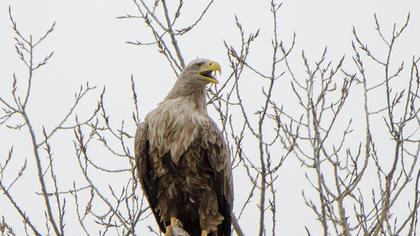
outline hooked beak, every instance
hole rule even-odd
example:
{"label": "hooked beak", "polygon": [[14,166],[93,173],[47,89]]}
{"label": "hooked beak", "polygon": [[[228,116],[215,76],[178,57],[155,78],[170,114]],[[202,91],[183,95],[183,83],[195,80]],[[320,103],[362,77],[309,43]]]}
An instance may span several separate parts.
{"label": "hooked beak", "polygon": [[221,68],[220,64],[214,61],[209,61],[202,65],[202,66],[199,72],[197,73],[200,78],[210,83],[217,84],[219,81],[215,78],[216,74],[216,72],[219,72],[219,76],[221,73]]}

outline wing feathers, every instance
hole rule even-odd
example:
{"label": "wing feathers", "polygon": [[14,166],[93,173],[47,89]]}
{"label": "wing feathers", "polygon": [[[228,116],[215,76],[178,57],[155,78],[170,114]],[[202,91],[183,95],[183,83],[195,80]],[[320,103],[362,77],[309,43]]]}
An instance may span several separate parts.
{"label": "wing feathers", "polygon": [[221,132],[213,121],[210,121],[208,126],[203,129],[202,144],[206,150],[210,165],[215,170],[217,177],[218,181],[216,184],[222,187],[222,192],[228,201],[229,204],[232,205],[233,199],[233,194],[232,171],[231,162],[230,157],[229,150],[224,140],[223,136]]}
{"label": "wing feathers", "polygon": [[149,203],[151,209],[157,221],[162,232],[164,232],[165,229],[156,210],[157,210],[158,198],[157,200],[158,188],[153,177],[154,173],[149,162],[149,156],[148,131],[148,127],[146,123],[141,123],[138,127],[136,131],[135,138],[135,155],[137,174],[138,178],[143,189],[143,191]]}
{"label": "wing feathers", "polygon": [[218,227],[218,231],[220,235],[227,236],[231,236],[231,218],[233,203],[233,194],[232,171],[230,156],[229,150],[225,142],[222,134],[215,123],[210,119],[209,125],[202,130],[202,145],[206,150],[208,160],[214,171],[214,178],[218,200],[219,212],[223,215],[224,219],[222,223]]}

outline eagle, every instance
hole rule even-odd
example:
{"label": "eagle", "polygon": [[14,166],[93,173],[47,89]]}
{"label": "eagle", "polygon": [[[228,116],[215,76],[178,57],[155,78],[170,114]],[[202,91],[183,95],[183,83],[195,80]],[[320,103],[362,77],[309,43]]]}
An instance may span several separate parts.
{"label": "eagle", "polygon": [[175,226],[182,227],[190,236],[231,236],[231,215],[233,200],[232,166],[228,147],[220,130],[208,114],[206,106],[206,85],[218,83],[216,72],[222,73],[220,63],[206,59],[195,59],[184,68],[178,77],[173,87],[162,102],[156,108],[146,115],[144,121],[138,125],[135,136],[135,154],[137,175],[142,188],[161,231],[168,235]]}

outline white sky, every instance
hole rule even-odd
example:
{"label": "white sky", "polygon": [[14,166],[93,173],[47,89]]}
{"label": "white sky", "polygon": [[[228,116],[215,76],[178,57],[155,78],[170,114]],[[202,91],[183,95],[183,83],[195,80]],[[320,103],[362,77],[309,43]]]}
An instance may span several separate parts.
{"label": "white sky", "polygon": [[[0,5],[0,96],[8,98],[14,71],[20,80],[26,76],[15,52],[13,34],[8,16],[8,5],[12,6],[13,14],[19,28],[26,34],[32,33],[36,39],[56,20],[56,29],[35,55],[43,58],[49,51],[54,50],[54,55],[50,63],[35,75],[30,113],[38,130],[44,125],[48,129],[58,122],[73,100],[73,94],[81,84],[88,82],[99,87],[106,86],[108,107],[117,125],[121,119],[131,119],[130,87],[129,80],[132,73],[137,84],[142,118],[162,100],[174,82],[174,76],[169,66],[153,47],[141,47],[125,44],[124,41],[150,41],[151,37],[140,20],[119,20],[114,18],[128,13],[135,14],[135,7],[130,0],[117,0],[64,1],[42,0],[37,1],[21,0],[1,0]],[[414,53],[420,56],[420,2],[415,0],[392,1],[388,0],[356,0],[352,1],[322,0],[318,1],[304,0],[286,0],[279,14],[279,28],[280,36],[288,46],[294,31],[298,35],[291,65],[301,65],[300,60],[301,49],[305,49],[308,58],[318,58],[324,47],[328,44],[330,59],[335,60],[346,54],[351,58],[352,26],[357,27],[360,36],[380,55],[384,55],[385,51],[374,30],[373,14],[376,13],[386,32],[389,33],[394,22],[403,23],[408,12],[411,12],[411,21],[402,41],[397,47],[397,57],[408,61]],[[197,28],[179,41],[187,61],[196,57],[210,58],[219,61],[225,69],[228,64],[223,40],[238,46],[239,35],[233,17],[237,15],[247,33],[261,29],[261,37],[254,45],[250,60],[256,67],[268,72],[271,58],[270,43],[272,27],[268,1],[233,0],[229,1],[217,0]],[[301,193],[304,174],[297,163],[291,163],[284,172],[285,180],[279,180],[280,203],[278,229],[282,235],[304,235],[303,225],[313,224],[313,216],[303,204]],[[0,127],[0,163],[12,144],[17,148],[16,156],[31,158],[24,150],[30,142],[17,134]],[[205,7],[198,1],[186,1],[180,25],[186,25],[198,16],[197,10]],[[240,220],[248,235],[256,235],[258,224],[254,225],[252,207],[246,219]],[[255,75],[250,73],[247,76],[242,88],[245,94],[255,92]],[[18,186],[16,194],[23,204],[29,206],[31,200],[26,197],[25,191],[32,186]],[[8,216],[10,208],[4,207],[8,203],[0,194],[0,215]],[[94,95],[89,98],[92,103],[83,105],[79,114],[87,114],[96,100]],[[56,139],[58,149],[62,147],[73,155],[70,140],[65,144]],[[246,98],[251,112],[258,99]],[[236,187],[236,197],[241,201],[241,187]],[[63,181],[71,184],[73,178]],[[290,179],[297,179],[295,185]]]}

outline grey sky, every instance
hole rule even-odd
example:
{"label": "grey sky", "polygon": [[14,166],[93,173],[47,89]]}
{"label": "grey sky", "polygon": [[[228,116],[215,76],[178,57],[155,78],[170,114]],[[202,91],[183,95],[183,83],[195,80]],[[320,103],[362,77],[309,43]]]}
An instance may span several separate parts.
{"label": "grey sky", "polygon": [[[23,33],[32,33],[36,39],[55,21],[57,28],[35,55],[42,58],[53,49],[54,55],[50,63],[35,75],[33,96],[31,102],[31,116],[36,122],[36,128],[40,130],[44,124],[48,130],[58,122],[73,100],[73,95],[80,85],[87,82],[100,88],[106,85],[108,110],[112,112],[114,123],[118,124],[121,119],[131,119],[130,74],[134,75],[140,102],[142,118],[163,99],[175,79],[173,72],[169,66],[153,47],[143,47],[128,45],[123,42],[140,40],[145,42],[153,40],[141,21],[116,19],[116,17],[128,13],[135,13],[135,7],[130,0],[115,0],[65,1],[43,0],[38,1],[20,0],[1,0],[0,5],[0,94],[9,96],[13,72],[21,79],[26,76],[15,52],[13,34],[8,16],[8,5],[12,6],[13,15]],[[301,49],[305,49],[308,58],[318,58],[324,47],[328,45],[330,60],[336,60],[345,54],[350,61],[351,54],[352,26],[356,27],[361,37],[380,55],[385,55],[384,48],[375,31],[374,26],[373,14],[376,13],[386,33],[390,33],[394,22],[402,25],[407,14],[411,12],[410,25],[397,49],[397,56],[408,61],[414,53],[420,55],[420,2],[415,0],[392,1],[388,0],[350,1],[326,0],[313,1],[309,0],[285,0],[279,16],[279,28],[280,36],[288,46],[295,31],[297,36],[295,50],[292,55],[292,64],[298,72],[302,64],[300,60]],[[248,33],[261,29],[261,36],[253,47],[249,62],[264,71],[269,69],[271,57],[270,42],[272,35],[272,22],[267,1],[232,0],[228,1],[217,0],[204,19],[195,30],[180,40],[180,46],[188,60],[198,57],[210,58],[220,62],[223,68],[227,68],[228,63],[223,41],[238,45],[239,35],[235,25],[235,14]],[[280,200],[278,229],[280,234],[293,235],[304,235],[304,225],[316,226],[313,215],[303,203],[301,193],[305,180],[298,163],[290,163],[284,173],[285,179],[279,181]],[[23,139],[18,133],[0,127],[0,161],[2,161],[10,146],[17,148],[16,155],[24,157],[30,155],[25,149],[29,141]],[[200,14],[196,10],[205,7],[198,1],[186,1],[180,25],[186,25]],[[252,218],[256,215],[254,205],[248,211],[241,222],[248,235],[256,235],[257,227]],[[19,199],[29,208],[33,207],[26,195],[28,189],[38,191],[31,186],[19,185],[16,191]],[[243,89],[245,93],[253,93],[255,89],[254,74],[248,73],[245,78]],[[95,103],[98,92],[88,98],[91,103],[84,103],[78,113],[87,115]],[[57,153],[64,149],[73,154],[70,139],[65,143],[55,139]],[[4,199],[0,194],[0,216],[9,214],[10,209],[3,204]],[[243,186],[238,183],[235,188],[237,201],[242,203],[241,192],[248,186]],[[246,98],[251,111],[257,105],[258,98]],[[73,179],[62,179],[64,186],[70,186]],[[71,173],[64,165],[61,170]],[[110,166],[119,164],[111,161]],[[41,213],[40,223],[44,219]],[[64,159],[67,154],[60,154]]]}

